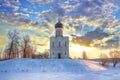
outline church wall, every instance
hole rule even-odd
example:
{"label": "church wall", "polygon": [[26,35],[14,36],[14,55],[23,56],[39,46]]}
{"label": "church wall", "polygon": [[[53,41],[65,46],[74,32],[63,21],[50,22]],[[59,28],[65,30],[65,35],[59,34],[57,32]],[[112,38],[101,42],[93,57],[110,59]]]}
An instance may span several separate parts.
{"label": "church wall", "polygon": [[68,58],[69,56],[69,42],[68,37],[51,37],[50,40],[50,57],[53,58],[58,58],[58,53],[62,54],[61,55],[61,58]]}

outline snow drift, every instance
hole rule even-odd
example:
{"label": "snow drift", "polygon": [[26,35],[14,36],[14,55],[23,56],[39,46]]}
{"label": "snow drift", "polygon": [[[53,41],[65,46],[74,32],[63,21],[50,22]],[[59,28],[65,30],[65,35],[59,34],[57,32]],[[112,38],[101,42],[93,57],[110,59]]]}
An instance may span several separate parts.
{"label": "snow drift", "polygon": [[11,59],[13,60],[1,61],[0,62],[0,80],[119,80],[120,78],[120,70],[119,68],[113,69],[112,68],[108,69],[105,68],[98,64],[100,63],[93,61],[78,60],[62,59]]}
{"label": "snow drift", "polygon": [[10,59],[12,60],[2,61],[0,63],[0,72],[2,73],[6,73],[6,72],[8,73],[13,72],[11,73],[16,72],[27,72],[25,73],[29,72],[27,73],[33,72],[31,73],[36,72],[68,72],[75,73],[73,72],[78,73],[85,72],[89,70],[90,69],[86,69],[87,65],[86,67],[83,61],[76,60],[64,59]]}

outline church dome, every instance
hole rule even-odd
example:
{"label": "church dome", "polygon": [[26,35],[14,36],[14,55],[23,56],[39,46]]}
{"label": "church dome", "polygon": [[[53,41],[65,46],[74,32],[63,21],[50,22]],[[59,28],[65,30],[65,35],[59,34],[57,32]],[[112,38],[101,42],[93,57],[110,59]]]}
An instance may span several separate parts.
{"label": "church dome", "polygon": [[59,21],[55,24],[55,28],[63,28],[63,24]]}

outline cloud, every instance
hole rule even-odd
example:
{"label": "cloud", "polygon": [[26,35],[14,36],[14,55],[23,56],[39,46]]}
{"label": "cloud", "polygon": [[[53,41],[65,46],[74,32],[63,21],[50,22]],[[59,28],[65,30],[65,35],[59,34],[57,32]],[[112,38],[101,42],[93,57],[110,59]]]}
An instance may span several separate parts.
{"label": "cloud", "polygon": [[101,39],[94,39],[91,43],[92,47],[93,46],[104,48],[108,48],[106,49],[111,48],[116,48],[114,47],[118,48],[120,45],[119,44],[119,40],[120,42],[119,37],[120,33],[115,33],[111,34],[107,35],[109,36],[104,37]]}
{"label": "cloud", "polygon": [[[113,14],[115,12],[119,9],[119,6],[114,4],[112,0],[111,1],[105,0],[96,0],[98,1],[94,0],[84,1],[74,0],[76,1],[65,1],[64,4],[61,0],[58,4],[62,9],[64,14],[62,18],[63,18],[63,25],[64,23],[67,30],[67,34],[69,34],[70,35],[71,33],[77,35],[75,36],[79,35],[83,37],[80,37],[80,39],[79,41],[77,37],[77,42],[76,40],[75,38],[75,40],[76,42],[84,43],[82,44],[85,45],[90,45],[92,41],[93,40],[97,40],[95,39],[101,40],[106,37],[111,33],[115,32],[118,28],[119,26],[119,22],[115,17]],[[49,15],[54,14],[55,16],[53,17],[57,17],[58,12],[57,14],[53,9],[50,9],[49,12],[45,12],[46,14],[46,16]],[[97,32],[94,32],[93,30],[94,30],[96,28],[93,27],[100,27],[98,28],[97,29],[101,29],[101,31],[102,33]],[[59,8],[56,8],[57,11],[59,11]],[[52,17],[54,16],[50,16],[50,17],[46,17],[48,18]],[[108,34],[104,34],[107,32],[108,32]],[[44,15],[43,13],[42,17]],[[99,35],[95,34],[97,33],[99,33],[97,34]],[[93,34],[94,33],[93,35],[92,32],[93,31]],[[83,35],[86,34],[85,36]],[[90,34],[89,36],[87,35]],[[91,33],[89,33],[90,31]],[[74,38],[72,39],[74,40]],[[44,17],[45,19],[45,16]],[[48,21],[49,23],[49,20]]]}
{"label": "cloud", "polygon": [[99,14],[97,13],[101,13],[101,6],[102,6],[104,2],[99,1],[101,0],[94,1],[96,0],[88,0],[90,1],[86,0],[82,0],[84,1],[79,0],[71,1],[68,0],[63,3],[62,1],[58,4],[67,11],[66,13],[74,17],[75,17],[79,16],[77,17],[82,16],[90,16],[95,14],[95,13]]}
{"label": "cloud", "polygon": [[51,9],[53,10],[50,10],[59,16],[57,17],[61,16],[64,16],[65,12],[65,10],[59,6],[60,7],[57,6]]}
{"label": "cloud", "polygon": [[76,18],[76,17],[80,18],[80,16],[88,16],[88,21],[86,22],[93,21],[94,21],[95,24],[96,22],[102,25],[103,23],[104,25],[105,21],[108,21],[109,24],[109,21],[114,19],[114,16],[112,14],[118,10],[119,10],[119,6],[115,4],[115,1],[113,4],[113,0],[107,1],[109,0],[96,0],[98,1],[94,0],[88,0],[90,1],[86,0],[83,1],[77,0],[73,1],[65,1],[63,4],[62,0],[59,4],[64,10],[65,8],[66,13],[65,11],[66,15],[71,16]]}
{"label": "cloud", "polygon": [[[21,5],[19,0],[8,0],[10,1],[5,0],[1,0],[0,2],[2,3],[1,6],[3,6],[7,8],[11,8],[13,11],[17,11],[20,7],[20,5]],[[7,10],[5,9],[1,8],[4,10]]]}
{"label": "cloud", "polygon": [[53,0],[27,0],[34,3],[44,4],[47,4],[53,2]]}
{"label": "cloud", "polygon": [[93,31],[89,32],[83,36],[77,36],[73,37],[72,42],[75,43],[80,44],[78,45],[90,46],[91,42],[96,39],[99,39],[97,40],[103,39],[103,38],[108,36],[108,34],[104,32],[98,28]]}
{"label": "cloud", "polygon": [[[89,25],[87,26],[91,26],[91,25],[99,27],[107,23],[110,23],[110,20],[114,19],[113,12],[119,9],[118,5],[115,5],[115,1],[111,0],[110,1],[106,0],[87,0],[83,1],[79,0],[72,1],[68,0],[66,1],[56,1],[56,6],[52,6],[49,10],[45,10],[41,12],[38,12],[34,11],[34,9],[29,10],[29,8],[23,8],[24,13],[22,12],[16,12],[15,11],[14,16],[10,15],[13,17],[17,17],[17,19],[22,17],[24,22],[24,18],[30,18],[28,17],[32,14],[37,15],[35,16],[37,20],[38,21],[42,19],[46,24],[49,22],[55,22],[58,17],[58,16],[62,16],[63,18],[63,19],[72,17],[74,18],[73,21],[77,21],[78,23],[81,21],[76,19],[80,18],[84,16],[87,17],[85,21],[82,20],[82,23]],[[31,2],[41,2],[45,3],[44,2],[48,3],[49,2],[53,2],[53,0],[46,0],[48,1],[42,0],[31,0]],[[65,21],[66,23],[64,24],[70,23]],[[35,5],[32,6],[35,7]],[[54,20],[53,18],[54,16]],[[105,25],[104,27],[106,27]],[[64,23],[64,20],[63,21]]]}
{"label": "cloud", "polygon": [[[16,27],[24,31],[33,31],[31,32],[35,35],[34,36],[42,37],[42,39],[44,35],[47,39],[48,41],[50,36],[54,35],[54,25],[57,21],[59,16],[62,18],[62,22],[64,25],[64,31],[65,35],[68,35],[71,39],[72,40],[76,40],[78,44],[79,43],[83,43],[83,45],[87,45],[88,46],[90,45],[92,41],[102,40],[105,43],[111,39],[115,38],[110,35],[115,32],[116,32],[117,35],[119,31],[118,30],[120,26],[120,22],[116,17],[116,15],[112,15],[120,9],[119,0],[56,0],[58,1],[52,0],[28,0],[25,2],[29,1],[29,3],[25,4],[28,6],[21,6],[24,5],[21,1],[17,0],[7,0],[9,1],[4,0],[0,1],[2,4],[0,7],[0,21],[4,23],[7,23],[17,25]],[[12,9],[11,12],[7,11],[6,7]],[[75,38],[72,36],[70,35],[74,35],[77,37]],[[110,36],[105,36],[105,34],[106,33]],[[45,7],[45,9],[43,10],[41,9]],[[36,43],[40,42],[38,41],[34,42]],[[46,10],[46,6],[48,7]],[[101,29],[99,30],[96,29]]]}

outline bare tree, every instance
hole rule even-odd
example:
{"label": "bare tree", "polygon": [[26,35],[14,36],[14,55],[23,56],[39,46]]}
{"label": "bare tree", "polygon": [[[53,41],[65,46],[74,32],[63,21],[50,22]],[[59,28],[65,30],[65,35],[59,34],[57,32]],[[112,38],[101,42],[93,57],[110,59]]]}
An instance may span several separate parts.
{"label": "bare tree", "polygon": [[49,57],[49,51],[45,51],[42,53],[39,52],[38,54],[35,54],[34,53],[33,58],[44,59],[48,59]]}
{"label": "bare tree", "polygon": [[33,54],[33,58],[36,59],[44,59],[44,58],[43,54],[39,52],[38,54]]}
{"label": "bare tree", "polygon": [[109,54],[112,59],[113,67],[117,67],[116,66],[119,61],[120,55],[120,51],[116,49],[112,51],[111,50]]}
{"label": "bare tree", "polygon": [[6,59],[14,58],[19,57],[20,58],[21,57],[28,58],[32,58],[33,55],[36,51],[34,46],[33,48],[33,44],[32,46],[30,38],[28,35],[26,35],[22,38],[20,38],[20,34],[19,34],[18,30],[14,29],[16,30],[13,30],[9,31],[7,35],[9,40],[8,45],[7,44],[6,48],[4,52],[6,53],[5,56]]}
{"label": "bare tree", "polygon": [[106,66],[108,66],[109,65],[108,58],[107,54],[103,53],[100,54],[101,65]]}
{"label": "bare tree", "polygon": [[15,57],[12,55],[17,54],[19,53],[19,49],[18,44],[19,46],[19,42],[20,36],[19,38],[19,33],[16,29],[14,30],[9,31],[7,35],[9,40],[8,43],[7,48],[6,46],[5,53],[10,56],[7,57],[11,58]]}
{"label": "bare tree", "polygon": [[48,59],[49,57],[49,52],[47,51],[45,51],[43,55],[44,57],[44,58]]}
{"label": "bare tree", "polygon": [[25,58],[32,58],[33,55],[36,51],[32,44],[31,43],[30,37],[27,35],[26,34],[23,38],[23,40],[21,44],[22,51],[24,59]]}
{"label": "bare tree", "polygon": [[87,54],[85,51],[83,51],[82,56],[83,59],[86,60],[88,59]]}

